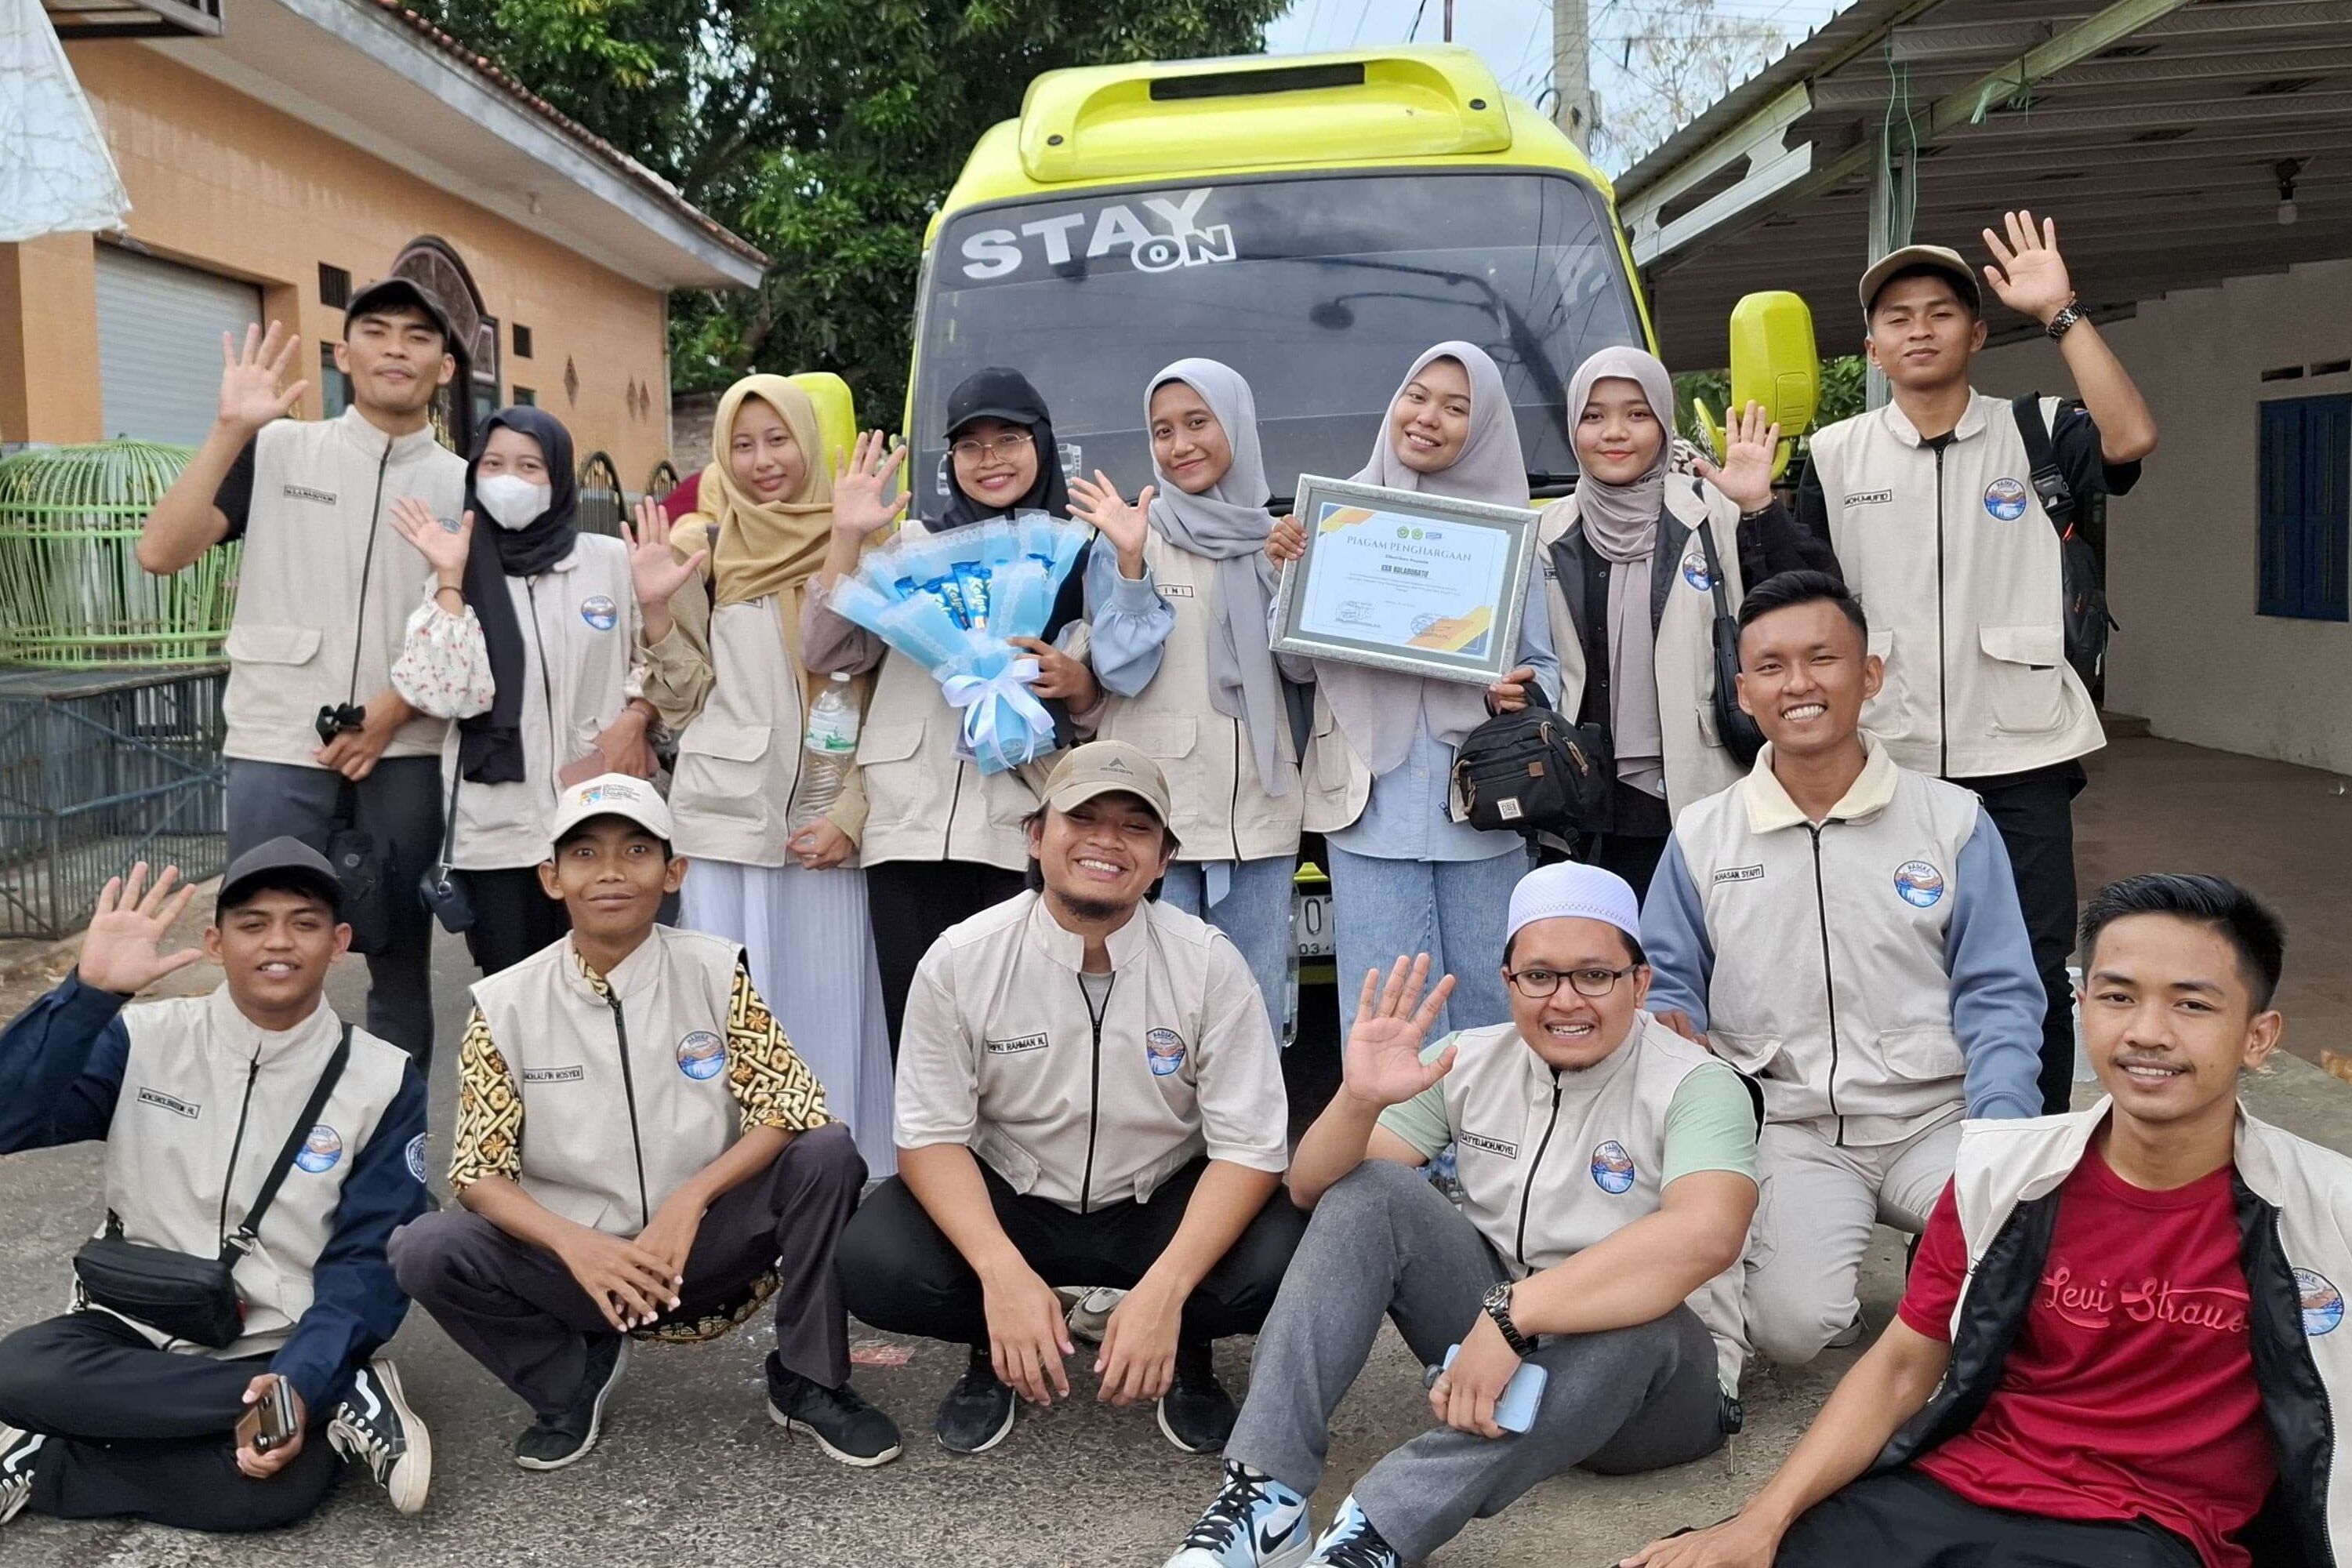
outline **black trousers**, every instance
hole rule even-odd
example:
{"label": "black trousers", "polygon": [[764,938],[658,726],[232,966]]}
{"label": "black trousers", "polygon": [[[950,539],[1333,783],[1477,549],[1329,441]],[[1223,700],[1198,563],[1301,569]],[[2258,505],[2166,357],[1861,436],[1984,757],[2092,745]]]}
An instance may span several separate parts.
{"label": "black trousers", "polygon": [[2072,762],[2018,774],[1952,781],[1979,794],[1986,812],[2001,835],[2010,858],[2021,910],[2046,996],[2040,1082],[2044,1114],[2063,1112],[2070,1108],[2074,1065],[2073,998],[2065,970],[2075,945],[2076,898],[2072,802],[2086,782],[2081,764]]}
{"label": "black trousers", "polygon": [[[976,1274],[900,1180],[894,1176],[866,1199],[842,1239],[837,1258],[850,1313],[877,1329],[984,1348],[989,1342],[982,1285]],[[1119,1202],[1083,1215],[1047,1200],[1019,1194],[984,1163],[982,1168],[998,1220],[1025,1261],[1050,1285],[1132,1288],[1170,1244],[1208,1161],[1195,1160],[1157,1189],[1149,1203]],[[1185,1303],[1181,1337],[1194,1343],[1259,1331],[1308,1218],[1278,1189]]]}
{"label": "black trousers", "polygon": [[896,1063],[907,995],[922,957],[945,929],[1017,895],[1026,887],[1024,874],[982,864],[956,861],[892,861],[866,868],[869,914],[884,1000],[891,1058]]}
{"label": "black trousers", "polygon": [[[836,1123],[795,1136],[768,1170],[726,1193],[707,1211],[688,1254],[679,1308],[664,1311],[658,1324],[702,1325],[740,1310],[771,1270],[777,1276],[774,1319],[778,1359],[785,1369],[829,1387],[841,1387],[849,1378],[846,1325],[835,1264],[835,1247],[865,1179],[866,1169],[846,1126]],[[454,1206],[413,1220],[393,1235],[388,1252],[399,1284],[450,1336],[540,1415],[556,1415],[569,1407],[584,1376],[589,1337],[613,1331],[595,1304],[556,1256],[516,1239],[478,1215]]]}
{"label": "black trousers", "polygon": [[457,871],[470,900],[476,918],[464,936],[476,965],[486,977],[499,973],[558,941],[571,930],[568,910],[561,900],[546,897],[537,867]]}
{"label": "black trousers", "polygon": [[2200,1568],[2200,1556],[2189,1542],[2147,1520],[2097,1523],[2059,1520],[1977,1506],[1917,1470],[1905,1468],[1864,1478],[1841,1489],[1804,1514],[1784,1538],[1774,1561],[1776,1568]]}
{"label": "black trousers", "polygon": [[30,1509],[61,1518],[130,1517],[184,1529],[235,1532],[285,1526],[312,1514],[331,1489],[341,1467],[326,1436],[329,1411],[310,1410],[302,1448],[284,1468],[267,1479],[249,1479],[236,1467],[234,1433],[247,1384],[268,1368],[268,1356],[232,1361],[156,1350],[131,1327],[104,1313],[84,1310],[29,1325],[0,1340],[0,1422],[49,1437],[35,1461]]}
{"label": "black trousers", "polygon": [[[401,757],[383,760],[354,786],[354,826],[388,847],[393,916],[390,947],[367,958],[371,980],[366,1019],[367,1030],[409,1052],[422,1075],[429,1064],[434,1031],[430,974],[432,919],[416,889],[438,854],[443,826],[443,796],[438,757]],[[226,827],[230,858],[258,844],[285,834],[322,848],[344,779],[322,768],[232,759],[227,762]]]}

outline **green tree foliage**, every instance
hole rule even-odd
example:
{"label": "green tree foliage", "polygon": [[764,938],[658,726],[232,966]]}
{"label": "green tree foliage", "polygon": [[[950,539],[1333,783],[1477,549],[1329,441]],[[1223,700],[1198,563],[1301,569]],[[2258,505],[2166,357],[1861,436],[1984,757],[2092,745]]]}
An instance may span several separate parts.
{"label": "green tree foliage", "polygon": [[1287,0],[412,0],[408,2],[567,113],[669,180],[688,199],[767,252],[772,264],[757,292],[678,296],[671,305],[674,389],[719,387],[750,368],[834,370],[852,384],[864,418],[895,426],[903,400],[922,234],[982,131],[1017,113],[1025,86],[1040,71],[1073,65],[1253,52]]}

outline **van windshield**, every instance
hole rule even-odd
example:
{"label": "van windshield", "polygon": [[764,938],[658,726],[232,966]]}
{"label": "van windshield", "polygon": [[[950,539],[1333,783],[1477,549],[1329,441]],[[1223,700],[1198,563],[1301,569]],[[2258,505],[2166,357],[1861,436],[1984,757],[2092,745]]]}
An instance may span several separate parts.
{"label": "van windshield", "polygon": [[1531,476],[1567,477],[1575,468],[1564,427],[1566,383],[1577,363],[1599,347],[1643,342],[1633,300],[1602,203],[1592,188],[1564,174],[1530,171],[1278,177],[1189,187],[1090,192],[1085,198],[991,205],[961,213],[944,224],[928,266],[913,405],[917,510],[932,516],[947,493],[942,422],[947,395],[971,372],[996,364],[1024,371],[1045,396],[1070,472],[1105,471],[1130,496],[1150,480],[1144,383],[1158,368],[1189,355],[1221,360],[1244,374],[1255,391],[1269,480],[1277,498],[1291,495],[1300,473],[1347,478],[1367,462],[1382,414],[1413,359],[1436,342],[1461,338],[1485,348],[1503,370]]}

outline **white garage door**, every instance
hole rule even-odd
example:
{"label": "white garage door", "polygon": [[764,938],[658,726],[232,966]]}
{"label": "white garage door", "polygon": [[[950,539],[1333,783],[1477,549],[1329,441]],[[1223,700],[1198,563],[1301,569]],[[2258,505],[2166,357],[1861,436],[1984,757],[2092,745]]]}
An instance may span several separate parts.
{"label": "white garage door", "polygon": [[[246,328],[261,321],[261,291],[249,284],[101,244],[96,249],[98,322],[105,434],[192,445],[201,443],[216,413],[222,368],[220,333],[230,331],[241,345]],[[297,365],[295,375],[309,374],[308,367]]]}

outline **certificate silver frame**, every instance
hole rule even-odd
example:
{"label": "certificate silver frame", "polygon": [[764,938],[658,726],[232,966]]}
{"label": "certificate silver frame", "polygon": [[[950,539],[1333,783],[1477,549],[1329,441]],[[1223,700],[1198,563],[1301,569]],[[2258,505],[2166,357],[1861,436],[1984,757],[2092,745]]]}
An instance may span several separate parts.
{"label": "certificate silver frame", "polygon": [[[1307,529],[1306,553],[1286,565],[1277,587],[1272,648],[1274,652],[1342,661],[1406,674],[1485,686],[1495,683],[1517,667],[1522,610],[1535,560],[1538,515],[1535,510],[1302,474],[1293,513]],[[1297,623],[1306,596],[1294,591],[1314,569],[1318,519],[1328,503],[1369,507],[1381,512],[1438,523],[1483,527],[1507,532],[1512,543],[1503,603],[1493,607],[1495,632],[1483,656],[1454,655],[1303,632]]]}

